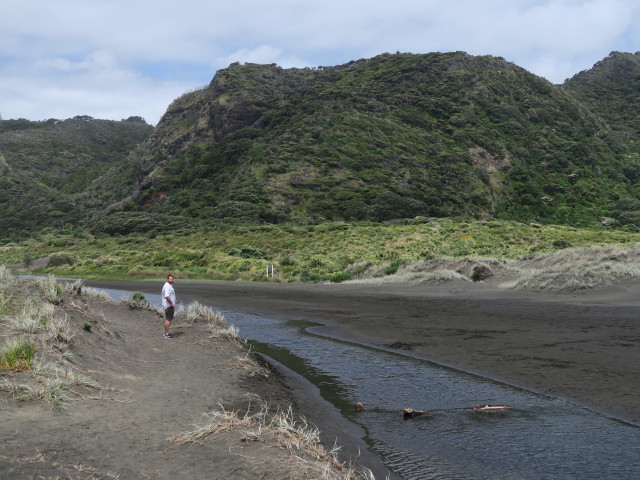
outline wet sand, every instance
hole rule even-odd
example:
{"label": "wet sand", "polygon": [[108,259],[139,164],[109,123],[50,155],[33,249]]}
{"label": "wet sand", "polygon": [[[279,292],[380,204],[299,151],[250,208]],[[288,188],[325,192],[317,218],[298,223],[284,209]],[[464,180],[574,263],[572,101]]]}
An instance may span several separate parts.
{"label": "wet sand", "polygon": [[[336,284],[308,285],[267,283],[255,284],[232,282],[189,282],[177,279],[174,287],[185,303],[194,298],[214,306],[287,318],[312,320],[326,324],[325,333],[407,353],[510,384],[570,400],[622,420],[640,424],[640,405],[637,401],[640,385],[640,319],[640,284],[632,284],[572,294],[555,294],[512,290],[493,285],[454,282],[439,286],[392,284]],[[87,282],[91,285],[159,293],[161,283],[145,281],[132,283],[116,282]]]}

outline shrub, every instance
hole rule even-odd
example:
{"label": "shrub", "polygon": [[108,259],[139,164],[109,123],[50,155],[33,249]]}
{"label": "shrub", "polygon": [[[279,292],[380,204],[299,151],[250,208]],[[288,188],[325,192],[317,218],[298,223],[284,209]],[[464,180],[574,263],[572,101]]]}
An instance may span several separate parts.
{"label": "shrub", "polygon": [[229,250],[228,254],[234,256],[238,256],[244,258],[249,258],[268,259],[268,254],[261,249],[257,247],[249,245],[243,245],[243,246]]}
{"label": "shrub", "polygon": [[284,256],[282,257],[281,257],[279,262],[281,266],[294,266],[296,265],[296,261],[292,258],[288,256]]}
{"label": "shrub", "polygon": [[250,219],[257,219],[261,210],[260,207],[252,203],[244,201],[225,201],[216,206],[213,210],[212,213],[213,218],[227,218]]}
{"label": "shrub", "polygon": [[473,268],[472,276],[471,274],[471,280],[474,282],[479,282],[484,280],[492,276],[491,270],[485,265],[478,265]]}
{"label": "shrub", "polygon": [[340,283],[344,281],[352,280],[353,276],[350,274],[346,272],[341,272],[334,275],[329,279],[333,283]]}
{"label": "shrub", "polygon": [[569,241],[563,240],[556,240],[551,244],[556,248],[561,249],[565,249],[570,248],[573,246]]}
{"label": "shrub", "polygon": [[404,264],[404,260],[395,260],[382,272],[386,275],[391,275],[396,273],[400,267]]}
{"label": "shrub", "polygon": [[69,254],[62,253],[60,254],[55,254],[51,255],[48,262],[47,267],[55,267],[65,265],[73,265],[75,262],[75,258]]}

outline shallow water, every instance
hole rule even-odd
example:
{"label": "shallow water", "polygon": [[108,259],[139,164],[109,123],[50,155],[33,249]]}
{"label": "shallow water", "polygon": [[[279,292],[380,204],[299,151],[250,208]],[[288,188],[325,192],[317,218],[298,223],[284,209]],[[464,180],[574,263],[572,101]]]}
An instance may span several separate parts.
{"label": "shallow water", "polygon": [[[229,323],[237,325],[242,336],[253,341],[255,350],[265,354],[305,377],[318,387],[323,398],[337,407],[343,415],[364,428],[369,448],[381,457],[389,469],[405,479],[479,480],[518,479],[640,479],[640,428],[607,417],[563,400],[534,393],[411,357],[323,336],[317,324],[221,310]],[[502,404],[511,406],[511,410],[489,413],[474,413],[469,407],[478,404]],[[401,410],[406,407],[433,411],[430,415],[404,420]],[[357,401],[364,403],[365,411],[358,414],[353,409]],[[146,295],[151,303],[159,303],[160,296]],[[131,293],[124,291],[113,291],[118,299]]]}

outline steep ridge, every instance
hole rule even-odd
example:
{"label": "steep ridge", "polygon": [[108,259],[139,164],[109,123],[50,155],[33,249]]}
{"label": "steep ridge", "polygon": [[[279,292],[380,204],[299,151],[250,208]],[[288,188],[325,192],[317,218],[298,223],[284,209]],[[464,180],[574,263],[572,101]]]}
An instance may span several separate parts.
{"label": "steep ridge", "polygon": [[131,217],[139,225],[146,218],[178,218],[181,224],[342,220],[375,222],[424,216],[462,216],[589,226],[602,222],[640,224],[640,179],[638,95],[639,55],[615,52],[588,70],[557,86],[501,58],[453,53],[387,54],[329,67],[283,69],[276,65],[234,64],[217,72],[208,87],[185,93],[171,104],[155,129],[137,117],[121,122],[100,121],[82,117],[60,122],[0,121],[0,218],[7,238],[17,238],[47,227],[102,225],[105,231],[127,231],[107,226],[113,219]]}
{"label": "steep ridge", "polygon": [[562,85],[564,89],[603,118],[612,129],[620,133],[636,153],[640,152],[640,52],[632,53],[612,52],[609,56],[597,63],[590,69],[577,74]]}
{"label": "steep ridge", "polygon": [[456,52],[441,54],[386,54],[334,67],[283,69],[275,65],[234,64],[216,74],[208,88],[184,95],[172,104],[137,160],[139,194],[129,209],[185,215],[191,217],[277,221],[294,218],[364,220],[380,221],[405,217],[463,215],[590,225],[609,213],[613,201],[632,194],[631,179],[625,176],[623,165],[627,147],[604,121],[563,89],[501,58]]}

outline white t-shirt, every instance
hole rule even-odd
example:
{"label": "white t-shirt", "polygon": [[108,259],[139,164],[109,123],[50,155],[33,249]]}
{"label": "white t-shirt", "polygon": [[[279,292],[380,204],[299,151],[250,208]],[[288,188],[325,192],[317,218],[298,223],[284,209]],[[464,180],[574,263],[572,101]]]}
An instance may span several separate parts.
{"label": "white t-shirt", "polygon": [[164,285],[162,291],[162,304],[165,309],[172,305],[167,301],[166,297],[170,298],[173,305],[175,306],[176,300],[175,291],[172,284],[167,281]]}

